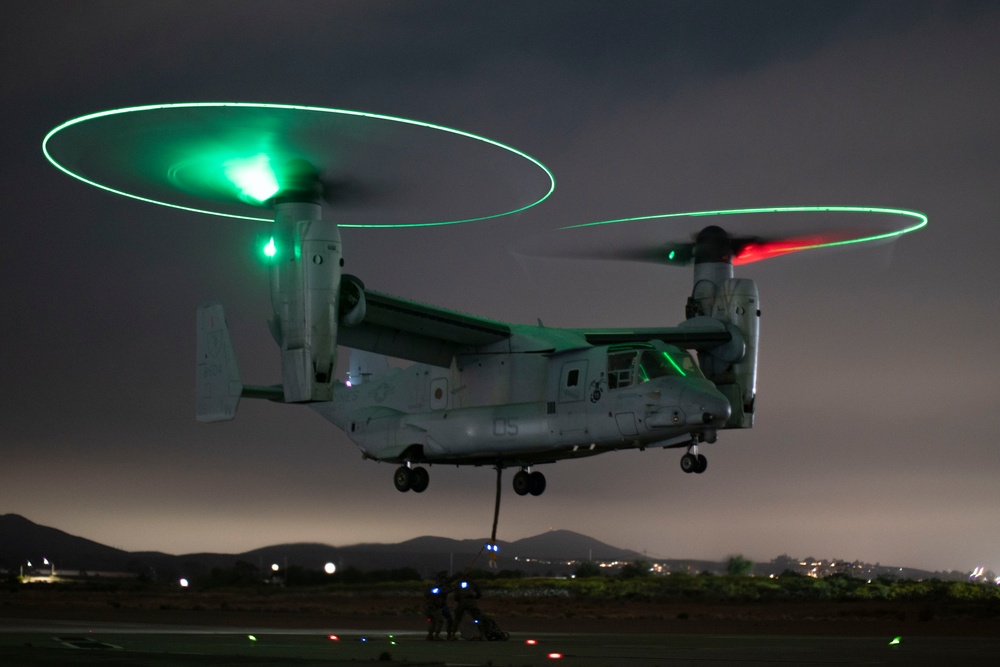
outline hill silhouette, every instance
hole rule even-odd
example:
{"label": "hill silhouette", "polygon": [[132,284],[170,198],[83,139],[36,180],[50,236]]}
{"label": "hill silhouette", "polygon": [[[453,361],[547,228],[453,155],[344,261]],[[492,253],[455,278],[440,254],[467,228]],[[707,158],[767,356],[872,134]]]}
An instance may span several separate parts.
{"label": "hill silhouette", "polygon": [[[322,569],[325,563],[332,562],[339,568],[355,568],[363,571],[413,568],[427,577],[440,570],[460,571],[469,567],[486,568],[488,561],[482,550],[487,538],[458,540],[443,537],[423,536],[393,544],[375,543],[335,546],[317,543],[297,543],[272,545],[237,554],[199,553],[174,555],[158,552],[130,552],[114,548],[53,528],[42,526],[16,514],[0,515],[0,567],[12,571],[29,562],[38,567],[43,557],[55,562],[58,569],[104,572],[154,573],[162,577],[219,567],[231,567],[241,560],[267,570],[272,562],[282,567],[297,566],[312,570]],[[638,552],[612,546],[587,536],[567,530],[553,530],[542,534],[511,542],[499,541],[498,569],[517,569],[529,574],[559,574],[573,571],[574,566],[566,562],[596,559],[629,561],[642,557]]]}

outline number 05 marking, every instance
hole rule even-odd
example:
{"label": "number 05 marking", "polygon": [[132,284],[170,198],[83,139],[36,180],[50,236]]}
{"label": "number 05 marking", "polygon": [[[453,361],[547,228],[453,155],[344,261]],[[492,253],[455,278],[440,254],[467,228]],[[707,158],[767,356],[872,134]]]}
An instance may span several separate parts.
{"label": "number 05 marking", "polygon": [[493,424],[493,434],[495,437],[512,436],[516,436],[518,433],[518,427],[515,421],[511,419],[494,419]]}

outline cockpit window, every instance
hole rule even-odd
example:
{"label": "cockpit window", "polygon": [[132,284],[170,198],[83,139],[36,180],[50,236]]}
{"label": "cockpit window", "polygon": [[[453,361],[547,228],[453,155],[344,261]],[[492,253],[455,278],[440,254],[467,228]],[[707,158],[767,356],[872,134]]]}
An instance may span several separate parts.
{"label": "cockpit window", "polygon": [[678,349],[659,352],[652,350],[643,351],[639,360],[638,369],[639,382],[643,382],[666,376],[684,377],[689,376],[701,376],[700,371],[694,361],[689,354]]}
{"label": "cockpit window", "polygon": [[664,351],[649,349],[614,350],[609,352],[607,380],[609,389],[621,388],[663,377],[703,377],[699,367],[690,354],[676,347],[670,347]]}
{"label": "cockpit window", "polygon": [[637,354],[636,349],[627,351],[610,353],[608,356],[608,385],[609,389],[613,389],[631,386],[634,381],[634,371],[635,361]]}

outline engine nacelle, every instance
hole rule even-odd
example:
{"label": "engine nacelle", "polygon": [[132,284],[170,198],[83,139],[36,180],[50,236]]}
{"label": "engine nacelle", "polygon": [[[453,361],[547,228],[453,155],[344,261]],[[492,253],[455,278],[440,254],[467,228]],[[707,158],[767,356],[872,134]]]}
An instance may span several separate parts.
{"label": "engine nacelle", "polygon": [[281,349],[282,376],[285,402],[328,401],[332,399],[339,313],[342,253],[340,234],[336,224],[322,220],[320,206],[314,203],[282,202],[275,204],[274,239],[275,248],[270,275],[273,316],[270,329]]}
{"label": "engine nacelle", "polygon": [[724,323],[732,335],[732,339],[729,343],[699,352],[699,362],[704,373],[730,401],[732,412],[726,428],[752,428],[755,403],[757,356],[760,310],[757,285],[750,279],[726,278],[716,286],[708,281],[698,282],[689,304],[689,317],[692,303],[698,312]]}

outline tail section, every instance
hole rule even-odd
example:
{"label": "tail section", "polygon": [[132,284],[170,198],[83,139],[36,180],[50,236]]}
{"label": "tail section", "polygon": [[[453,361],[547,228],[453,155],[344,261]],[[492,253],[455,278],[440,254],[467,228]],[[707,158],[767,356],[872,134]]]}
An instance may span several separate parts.
{"label": "tail section", "polygon": [[243,389],[222,305],[216,302],[199,307],[197,311],[197,341],[196,350],[197,358],[196,381],[196,417],[199,422],[214,422],[234,419]]}
{"label": "tail section", "polygon": [[389,369],[388,359],[383,355],[351,348],[350,353],[348,379],[349,385],[356,386],[385,374]]}

